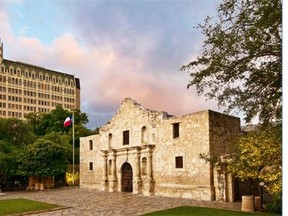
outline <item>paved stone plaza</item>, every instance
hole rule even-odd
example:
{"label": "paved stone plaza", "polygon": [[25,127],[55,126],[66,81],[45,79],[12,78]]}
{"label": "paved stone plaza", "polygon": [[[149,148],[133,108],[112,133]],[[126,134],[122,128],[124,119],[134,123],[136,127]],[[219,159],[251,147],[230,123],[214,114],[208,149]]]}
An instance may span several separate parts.
{"label": "paved stone plaza", "polygon": [[151,196],[135,195],[130,193],[108,192],[101,192],[91,189],[80,189],[77,187],[64,187],[62,188],[49,190],[39,191],[5,192],[5,195],[0,196],[0,200],[4,199],[23,198],[60,205],[65,208],[48,212],[44,212],[30,215],[51,215],[55,216],[62,215],[74,215],[89,216],[93,215],[106,216],[134,216],[159,210],[181,206],[198,206],[236,210],[240,210],[241,206],[240,202],[229,203],[213,201],[214,202],[201,201],[197,201],[189,199],[172,198],[155,196]]}

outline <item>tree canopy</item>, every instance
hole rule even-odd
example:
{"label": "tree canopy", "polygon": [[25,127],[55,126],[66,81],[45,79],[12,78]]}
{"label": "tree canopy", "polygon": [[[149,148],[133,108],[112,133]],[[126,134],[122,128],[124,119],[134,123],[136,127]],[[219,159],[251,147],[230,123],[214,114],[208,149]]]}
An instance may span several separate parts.
{"label": "tree canopy", "polygon": [[[49,113],[44,113],[40,112],[34,113],[29,113],[25,121],[12,118],[0,118],[0,185],[5,185],[12,188],[15,180],[24,180],[30,175],[52,176],[65,172],[67,168],[67,164],[73,162],[72,135],[72,127],[63,127],[64,120],[72,113],[67,110],[63,110],[62,106],[58,106]],[[75,162],[79,164],[79,137],[93,134],[94,132],[88,129],[84,126],[88,121],[87,115],[77,110],[73,110],[75,127]]]}
{"label": "tree canopy", "polygon": [[[219,107],[224,107],[226,112],[237,111],[244,113],[246,123],[251,123],[252,118],[258,118],[259,126],[256,131],[245,133],[235,144],[235,150],[231,155],[228,165],[228,171],[241,179],[259,180],[264,182],[268,191],[276,197],[282,189],[282,130],[281,126],[282,116],[282,0],[224,0],[217,6],[217,16],[213,18],[207,16],[202,24],[200,24],[195,28],[200,29],[205,38],[200,55],[180,69],[189,73],[190,79],[187,87],[195,86],[199,95],[203,94],[209,99],[217,99]],[[205,154],[199,154],[202,158],[212,163],[214,158],[205,158]]]}
{"label": "tree canopy", "polygon": [[246,135],[241,137],[239,141],[239,144],[235,146],[235,150],[232,156],[232,159],[230,163],[228,163],[228,170],[236,176],[242,179],[252,179],[262,181],[264,182],[267,189],[271,194],[276,194],[282,187],[282,128],[280,124],[276,126],[262,127],[255,131],[249,131]]}
{"label": "tree canopy", "polygon": [[19,175],[34,176],[56,176],[63,173],[67,170],[68,161],[66,157],[66,150],[64,146],[59,144],[54,143],[48,140],[42,139],[38,139],[36,142],[25,147],[21,154],[19,158],[19,166],[17,171]]}
{"label": "tree canopy", "polygon": [[217,8],[218,15],[215,20],[208,16],[204,21],[204,23],[197,26],[205,37],[202,52],[197,58],[181,68],[181,70],[187,71],[191,77],[188,87],[195,86],[199,94],[205,94],[208,99],[217,99],[219,107],[226,107],[226,111],[229,112],[236,109],[245,113],[245,121],[250,122],[254,117],[258,117],[261,123],[269,123],[269,122],[282,119],[282,0],[224,0]]}
{"label": "tree canopy", "polygon": [[27,124],[21,120],[13,118],[6,118],[8,119],[1,118],[0,123],[0,140],[8,145],[16,147],[21,147],[31,143],[33,143],[36,138],[34,134],[32,129],[29,124]]}
{"label": "tree canopy", "polygon": [[37,136],[44,136],[42,135],[48,134],[54,131],[61,133],[66,133],[68,132],[70,128],[64,128],[63,125],[64,120],[73,113],[74,113],[74,121],[75,125],[84,125],[89,122],[88,121],[88,117],[86,113],[82,113],[78,110],[72,110],[72,112],[69,111],[64,109],[61,105],[58,105],[55,109],[48,113],[36,112],[38,113],[30,113],[25,117],[28,124],[33,128],[34,132]]}

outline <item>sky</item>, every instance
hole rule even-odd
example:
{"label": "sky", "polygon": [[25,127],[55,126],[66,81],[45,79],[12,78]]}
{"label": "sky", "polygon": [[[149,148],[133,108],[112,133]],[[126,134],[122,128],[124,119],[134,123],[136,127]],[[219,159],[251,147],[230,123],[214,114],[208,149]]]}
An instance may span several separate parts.
{"label": "sky", "polygon": [[178,70],[183,66],[189,63],[200,53],[204,38],[199,29],[195,28],[208,15],[215,16],[217,1],[213,0],[85,0],[0,0],[0,38],[4,45],[4,58],[6,59],[25,62],[61,72],[72,74],[80,79],[81,89],[81,111],[88,115],[89,122],[86,126],[92,129],[103,125],[113,117],[123,100],[128,97],[132,98],[144,107],[153,110],[164,111],[174,115],[182,115],[208,109],[223,112],[218,107],[216,101],[208,100],[202,95],[198,96],[194,87],[187,89],[189,78],[188,72]]}

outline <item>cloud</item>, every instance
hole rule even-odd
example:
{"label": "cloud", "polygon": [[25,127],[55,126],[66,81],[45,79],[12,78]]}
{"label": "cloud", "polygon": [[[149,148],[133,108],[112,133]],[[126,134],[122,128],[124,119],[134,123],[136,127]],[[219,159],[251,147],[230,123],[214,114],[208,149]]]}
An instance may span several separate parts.
{"label": "cloud", "polygon": [[[112,1],[86,1],[82,4],[78,2],[59,3],[66,23],[65,30],[49,44],[42,42],[40,38],[20,35],[15,35],[11,30],[8,13],[0,9],[0,23],[7,33],[3,38],[5,44],[8,48],[9,57],[15,59],[66,73],[73,74],[81,80],[81,111],[87,113],[90,121],[88,127],[93,128],[105,124],[117,110],[122,100],[127,97],[133,98],[144,107],[156,110],[166,111],[170,113],[179,115],[193,112],[208,108],[217,110],[216,101],[205,102],[205,98],[197,96],[195,89],[186,89],[189,78],[185,72],[179,71],[180,67],[189,61],[195,56],[201,45],[202,38],[198,31],[193,31],[193,27],[202,15],[199,2],[195,1],[181,1],[177,2],[163,1]],[[28,26],[27,31],[32,28]],[[63,24],[63,20],[59,23]]]}
{"label": "cloud", "polygon": [[12,40],[13,39],[9,37],[12,35],[13,35],[11,31],[10,24],[10,20],[7,6],[3,3],[5,2],[0,1],[0,19],[1,39],[3,43],[3,40],[8,41],[8,42]]}

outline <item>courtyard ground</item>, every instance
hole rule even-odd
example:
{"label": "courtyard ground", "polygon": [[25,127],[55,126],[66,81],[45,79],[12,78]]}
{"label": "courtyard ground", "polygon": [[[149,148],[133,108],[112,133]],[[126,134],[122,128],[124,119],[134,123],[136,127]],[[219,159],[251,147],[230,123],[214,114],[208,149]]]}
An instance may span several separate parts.
{"label": "courtyard ground", "polygon": [[109,192],[101,192],[91,189],[81,189],[77,187],[64,187],[55,189],[40,191],[27,191],[5,192],[5,195],[0,196],[0,200],[4,199],[23,198],[44,202],[60,205],[66,207],[55,211],[38,213],[33,215],[49,216],[68,215],[78,215],[89,216],[93,215],[104,216],[123,216],[125,215],[134,216],[155,211],[182,206],[196,206],[234,210],[240,210],[241,206],[240,202],[229,203],[213,201],[214,202],[198,201],[189,199],[173,198],[154,196],[149,196],[137,195],[129,193]]}

